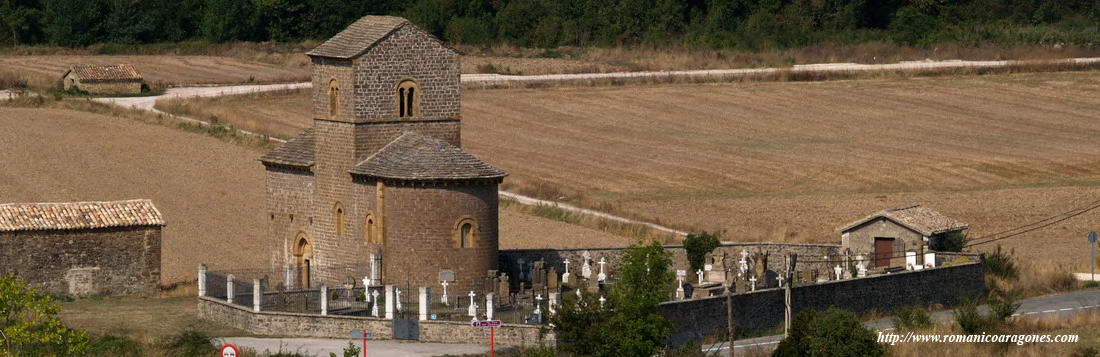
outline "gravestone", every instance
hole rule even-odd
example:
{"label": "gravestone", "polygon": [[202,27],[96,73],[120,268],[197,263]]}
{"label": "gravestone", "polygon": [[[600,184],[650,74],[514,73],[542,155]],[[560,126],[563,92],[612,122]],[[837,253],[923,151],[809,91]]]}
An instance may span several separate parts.
{"label": "gravestone", "polygon": [[498,296],[500,301],[500,305],[511,305],[510,283],[509,278],[506,274],[501,274],[500,281],[498,287]]}
{"label": "gravestone", "polygon": [[591,255],[587,250],[582,253],[583,260],[583,264],[581,270],[581,274],[584,278],[588,279],[592,277],[592,268],[590,263],[591,259]]}
{"label": "gravestone", "polygon": [[600,289],[599,288],[599,283],[597,279],[586,279],[586,290],[590,293],[598,293]]}
{"label": "gravestone", "polygon": [[545,287],[546,283],[546,272],[544,268],[545,261],[539,260],[532,263],[531,276],[532,288],[536,290],[541,290]]}
{"label": "gravestone", "polygon": [[552,291],[556,291],[560,290],[560,285],[558,281],[558,275],[557,270],[553,267],[551,267],[548,272],[547,277],[547,285],[548,289]]}

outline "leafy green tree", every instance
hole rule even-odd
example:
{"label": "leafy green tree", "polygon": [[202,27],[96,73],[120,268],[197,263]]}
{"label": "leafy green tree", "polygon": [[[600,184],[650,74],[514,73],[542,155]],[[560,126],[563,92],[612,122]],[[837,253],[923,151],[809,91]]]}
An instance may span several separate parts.
{"label": "leafy green tree", "polygon": [[201,24],[201,33],[204,38],[213,42],[223,42],[233,40],[248,40],[253,38],[254,31],[253,26],[253,15],[256,10],[252,1],[238,0],[207,0],[204,8]]}
{"label": "leafy green tree", "polygon": [[691,271],[696,271],[702,269],[705,264],[705,256],[721,245],[717,234],[712,234],[704,232],[696,234],[694,233],[688,234],[683,243],[687,256]]}
{"label": "leafy green tree", "polygon": [[670,269],[672,256],[656,241],[644,246],[631,246],[624,252],[622,265],[619,271],[619,280],[613,284],[606,303],[601,307],[596,295],[584,293],[580,299],[567,294],[557,314],[550,319],[554,324],[560,348],[566,352],[586,356],[651,356],[658,352],[665,338],[671,331],[669,322],[658,313],[658,304],[669,297],[673,288],[673,273]]}
{"label": "leafy green tree", "polygon": [[898,10],[893,21],[889,25],[896,42],[907,45],[920,46],[928,45],[931,38],[931,34],[937,30],[941,25],[936,17],[930,15],[915,7],[907,6]]}
{"label": "leafy green tree", "polygon": [[2,26],[2,31],[0,31],[0,41],[6,37],[10,41],[12,45],[17,45],[34,41],[35,34],[40,27],[41,11],[35,7],[35,1],[21,0],[0,0],[0,26]]}
{"label": "leafy green tree", "polygon": [[827,356],[886,356],[886,347],[878,343],[875,333],[860,323],[853,313],[833,307],[826,310],[807,310],[799,313],[792,322],[788,337],[784,338],[773,353],[772,357]]}
{"label": "leafy green tree", "polygon": [[950,232],[933,235],[930,239],[929,247],[931,250],[949,252],[960,252],[964,248],[968,241],[967,234],[963,231],[953,231],[955,232]]}
{"label": "leafy green tree", "polygon": [[104,1],[100,0],[44,0],[43,23],[43,30],[49,43],[61,46],[83,46],[102,41],[104,30],[104,19],[107,12]]}
{"label": "leafy green tree", "polygon": [[0,356],[82,356],[88,347],[88,339],[82,331],[65,328],[57,317],[60,307],[49,297],[42,294],[36,289],[28,286],[13,276],[0,276]]}

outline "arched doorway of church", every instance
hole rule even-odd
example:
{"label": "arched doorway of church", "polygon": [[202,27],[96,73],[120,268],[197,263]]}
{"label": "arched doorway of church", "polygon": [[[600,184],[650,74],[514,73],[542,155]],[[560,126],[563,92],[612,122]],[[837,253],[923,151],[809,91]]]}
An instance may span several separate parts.
{"label": "arched doorway of church", "polygon": [[296,265],[297,275],[297,279],[302,289],[309,289],[311,286],[311,275],[313,255],[312,248],[307,236],[303,233],[300,233],[296,239],[295,250]]}

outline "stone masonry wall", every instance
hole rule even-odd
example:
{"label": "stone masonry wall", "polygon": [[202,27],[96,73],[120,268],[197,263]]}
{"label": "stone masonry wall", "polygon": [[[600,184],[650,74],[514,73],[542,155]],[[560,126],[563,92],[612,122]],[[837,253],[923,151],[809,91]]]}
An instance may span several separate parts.
{"label": "stone masonry wall", "polygon": [[[842,245],[850,250],[855,254],[860,254],[869,257],[874,256],[874,242],[876,237],[895,238],[890,266],[905,266],[904,251],[911,251],[920,252],[925,245],[922,235],[889,220],[881,217],[849,230],[842,236]],[[871,259],[871,267],[876,267],[875,261]]]}
{"label": "stone masonry wall", "polygon": [[[363,243],[359,236],[355,234],[359,213],[354,211],[353,183],[349,170],[356,164],[354,151],[355,125],[351,123],[321,120],[314,120],[315,144],[315,163],[313,170],[315,177],[313,248],[317,266],[317,280],[334,286],[345,278],[325,267],[336,265],[363,264],[366,259],[358,255]],[[343,208],[344,216],[342,234],[337,235],[336,209],[338,205]]]}
{"label": "stone masonry wall", "polygon": [[[353,66],[351,60],[315,57],[312,60],[312,110],[313,118],[338,121],[352,122],[354,117],[355,86]],[[339,89],[338,104],[338,113],[334,116],[330,116],[329,91],[331,80],[335,80]]]}
{"label": "stone masonry wall", "polygon": [[62,231],[7,232],[0,233],[0,275],[15,274],[27,282],[39,286],[51,294],[78,296],[101,295],[157,294],[160,277],[161,249],[161,233],[159,227],[128,227],[105,229]]}
{"label": "stone masonry wall", "polygon": [[139,81],[128,81],[124,82],[91,82],[93,83],[82,82],[77,84],[78,88],[93,94],[136,94],[141,93],[141,89],[142,83]]}
{"label": "stone masonry wall", "polygon": [[266,196],[266,205],[269,215],[269,242],[267,246],[262,247],[264,252],[270,251],[272,268],[280,268],[294,261],[292,253],[300,233],[304,233],[311,242],[313,235],[311,222],[313,217],[314,177],[310,171],[271,167],[267,167],[265,181]]}
{"label": "stone masonry wall", "polygon": [[[499,254],[499,265],[501,271],[508,274],[512,282],[517,282],[519,276],[519,263],[521,259],[529,270],[532,261],[543,260],[547,270],[553,266],[558,273],[564,273],[566,258],[570,261],[570,269],[575,277],[580,272],[584,254],[587,250],[592,258],[592,270],[597,273],[599,268],[597,263],[602,257],[609,263],[605,266],[607,275],[616,275],[625,248],[579,248],[577,249],[529,249],[501,250]],[[767,270],[777,271],[782,268],[784,254],[788,252],[797,254],[805,260],[813,259],[820,260],[826,256],[835,257],[839,252],[839,245],[786,243],[725,242],[712,253],[719,257],[724,253],[735,259],[739,259],[742,249],[750,253],[763,252],[770,254],[767,264]],[[673,269],[689,269],[686,252],[682,245],[669,245],[664,248],[672,253]],[[798,269],[826,269],[825,264],[801,264]]]}
{"label": "stone masonry wall", "polygon": [[[386,240],[384,258],[385,274],[388,280],[387,284],[402,283],[408,278],[413,286],[438,286],[438,273],[442,270],[450,270],[456,273],[455,291],[469,291],[475,279],[486,277],[488,270],[497,269],[498,235],[498,204],[497,187],[495,183],[475,184],[452,184],[444,186],[405,186],[387,187],[385,212]],[[458,248],[458,222],[464,218],[474,218],[477,226],[473,247]]]}
{"label": "stone masonry wall", "polygon": [[[198,308],[198,316],[205,320],[219,323],[244,330],[258,335],[326,338],[347,338],[350,332],[365,329],[377,339],[392,339],[392,321],[381,318],[306,314],[261,311],[255,312],[243,306],[233,305],[208,297],[199,297]],[[486,343],[489,338],[489,328],[475,328],[464,322],[440,321],[420,321],[420,342],[449,343]],[[496,329],[495,342],[503,346],[531,346],[552,341],[554,337],[552,332],[540,337],[540,326],[506,324]]]}
{"label": "stone masonry wall", "polygon": [[[807,309],[826,309],[833,306],[859,314],[875,311],[888,312],[900,306],[939,304],[946,306],[956,305],[962,297],[984,292],[983,264],[979,261],[974,263],[912,271],[799,286],[792,289],[792,310],[794,314]],[[662,303],[659,308],[661,314],[673,323],[675,334],[709,335],[726,333],[726,296],[716,296],[705,298]],[[734,319],[738,329],[767,329],[782,325],[785,309],[783,289],[774,288],[733,295],[732,299]]]}
{"label": "stone masonry wall", "polygon": [[396,89],[401,80],[411,79],[417,82],[420,100],[419,111],[412,121],[427,120],[459,119],[461,106],[460,79],[460,63],[458,54],[448,48],[425,32],[410,25],[406,25],[390,34],[355,61],[356,84],[355,88],[357,96],[354,110],[356,121],[393,121],[398,119]]}

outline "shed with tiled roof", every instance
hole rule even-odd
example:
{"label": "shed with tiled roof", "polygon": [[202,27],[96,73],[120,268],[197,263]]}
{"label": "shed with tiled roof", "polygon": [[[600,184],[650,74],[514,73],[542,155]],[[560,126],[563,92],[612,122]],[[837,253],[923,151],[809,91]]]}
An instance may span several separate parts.
{"label": "shed with tiled roof", "polygon": [[842,238],[842,247],[849,249],[855,254],[875,257],[872,266],[903,266],[906,252],[913,252],[920,257],[924,251],[940,249],[947,240],[959,238],[969,226],[961,221],[943,214],[933,209],[918,204],[904,207],[884,209],[838,228]]}
{"label": "shed with tiled roof", "polygon": [[62,87],[69,91],[82,91],[94,94],[138,94],[142,92],[144,81],[143,77],[136,67],[130,64],[112,64],[108,65],[86,64],[77,64],[71,66],[62,76]]}
{"label": "shed with tiled roof", "polygon": [[165,223],[162,215],[149,199],[138,200],[50,203],[20,203],[0,204],[0,262],[0,275],[13,275],[52,294],[77,296],[108,295],[155,294],[160,281],[161,230]]}

